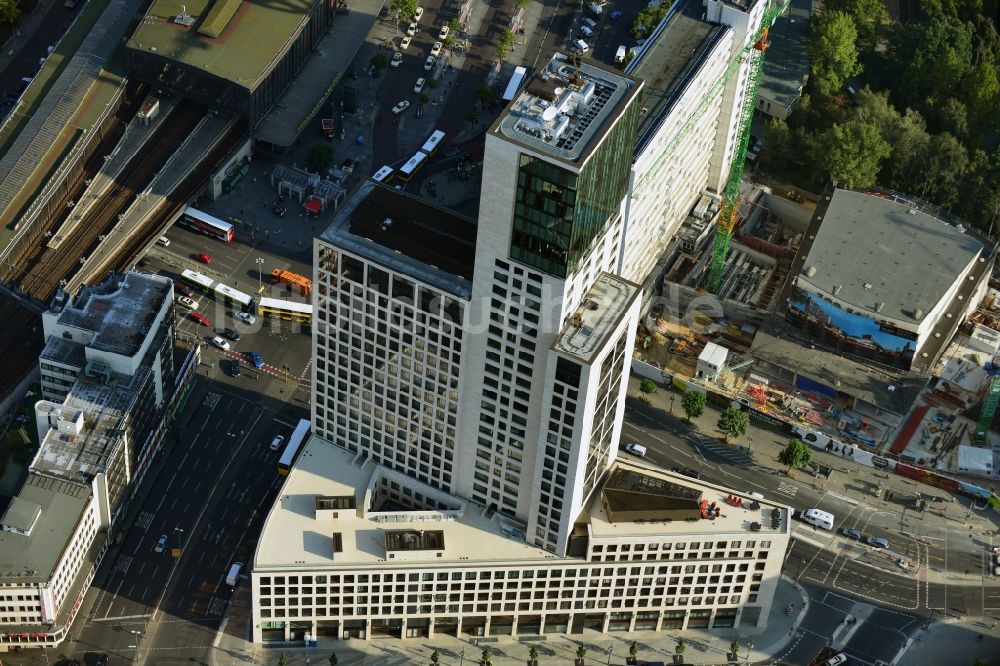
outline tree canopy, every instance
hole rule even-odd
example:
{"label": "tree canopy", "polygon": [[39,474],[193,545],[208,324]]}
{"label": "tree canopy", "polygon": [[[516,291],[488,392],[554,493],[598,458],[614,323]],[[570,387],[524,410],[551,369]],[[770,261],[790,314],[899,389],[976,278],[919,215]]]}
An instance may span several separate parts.
{"label": "tree canopy", "polygon": [[681,400],[682,408],[689,421],[701,415],[704,411],[706,400],[706,395],[698,391],[691,390],[684,393]]}
{"label": "tree canopy", "polygon": [[789,468],[797,468],[806,464],[811,460],[812,452],[808,446],[799,439],[790,439],[783,450],[779,453],[778,460]]}
{"label": "tree canopy", "polygon": [[736,438],[746,434],[749,426],[749,413],[733,407],[727,407],[720,415],[717,425],[719,429],[723,432],[727,442],[730,437]]}
{"label": "tree canopy", "polygon": [[845,12],[839,11],[825,11],[812,17],[810,28],[809,53],[811,61],[812,83],[817,90],[826,95],[836,94],[844,85],[848,78],[860,73],[861,66],[858,60],[857,42],[858,32],[855,19]]}

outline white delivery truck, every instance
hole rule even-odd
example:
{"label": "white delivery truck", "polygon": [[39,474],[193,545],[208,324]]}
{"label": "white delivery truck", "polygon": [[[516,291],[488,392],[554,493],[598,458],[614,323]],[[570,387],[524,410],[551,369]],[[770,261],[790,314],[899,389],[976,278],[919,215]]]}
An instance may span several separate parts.
{"label": "white delivery truck", "polygon": [[828,530],[833,530],[833,526],[835,518],[833,514],[815,508],[811,508],[801,512],[800,519],[815,526]]}

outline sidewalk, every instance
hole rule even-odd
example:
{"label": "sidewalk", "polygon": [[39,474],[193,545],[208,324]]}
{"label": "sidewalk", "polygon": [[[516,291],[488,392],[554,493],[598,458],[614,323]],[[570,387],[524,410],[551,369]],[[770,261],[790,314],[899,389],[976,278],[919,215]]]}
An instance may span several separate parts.
{"label": "sidewalk", "polygon": [[[232,663],[274,665],[283,654],[289,666],[326,666],[331,652],[336,654],[339,666],[386,664],[431,664],[431,653],[438,651],[441,665],[471,666],[479,663],[484,649],[489,649],[493,666],[525,666],[532,646],[537,649],[539,664],[573,664],[580,645],[587,649],[585,663],[589,666],[603,664],[625,664],[632,641],[637,644],[639,662],[672,662],[678,639],[685,640],[684,664],[710,665],[758,663],[770,660],[791,641],[806,612],[803,607],[808,601],[805,591],[784,575],[778,583],[767,625],[763,630],[729,629],[620,633],[602,634],[592,631],[570,635],[552,634],[541,636],[465,638],[446,636],[410,639],[337,640],[333,638],[320,638],[316,648],[297,647],[297,642],[288,647],[265,647],[251,644],[241,638],[248,631],[250,595],[248,586],[240,587],[230,607],[240,610],[227,618],[211,656],[212,666],[228,666]],[[739,661],[730,663],[727,654],[733,639],[740,644]],[[786,608],[793,603],[796,611],[786,616]]]}

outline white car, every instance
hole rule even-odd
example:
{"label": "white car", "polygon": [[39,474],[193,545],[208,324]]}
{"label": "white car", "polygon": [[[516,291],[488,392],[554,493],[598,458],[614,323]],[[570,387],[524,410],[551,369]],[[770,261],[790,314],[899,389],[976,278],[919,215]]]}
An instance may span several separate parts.
{"label": "white car", "polygon": [[154,552],[159,554],[164,552],[167,542],[168,538],[166,534],[161,534],[154,549]]}
{"label": "white car", "polygon": [[390,66],[395,68],[400,66],[402,62],[403,58],[403,54],[400,52],[395,52],[390,62]]}
{"label": "white car", "polygon": [[415,22],[411,22],[408,26],[406,30],[406,35],[410,36],[410,37],[414,36],[418,28],[418,24]]}
{"label": "white car", "polygon": [[413,16],[413,22],[419,22],[424,12],[424,8],[420,6],[417,6]]}
{"label": "white car", "polygon": [[433,69],[436,59],[434,56],[428,56],[425,61],[424,68],[425,71],[429,71]]}
{"label": "white car", "polygon": [[398,103],[392,108],[392,114],[398,115],[404,111],[410,106],[410,102],[406,100],[403,100]]}
{"label": "white car", "polygon": [[412,38],[411,36],[406,36],[401,39],[400,45],[400,49],[405,50],[410,45]]}
{"label": "white car", "polygon": [[420,94],[422,91],[426,81],[423,77],[417,79],[414,88],[414,92]]}
{"label": "white car", "polygon": [[438,41],[433,44],[430,54],[431,56],[435,57],[439,56],[443,47],[443,42]]}
{"label": "white car", "polygon": [[237,312],[233,314],[234,318],[243,322],[249,325],[253,325],[256,320],[255,316],[249,313],[243,312]]}
{"label": "white car", "polygon": [[438,36],[438,40],[443,41],[446,39],[450,32],[450,28],[448,25],[444,25],[441,29]]}
{"label": "white car", "polygon": [[197,310],[199,306],[198,302],[189,297],[183,296],[177,297],[177,303],[182,306],[188,309],[193,310]]}
{"label": "white car", "polygon": [[228,351],[231,347],[228,341],[219,336],[215,336],[212,340],[212,344],[218,348],[224,350]]}
{"label": "white car", "polygon": [[823,666],[840,666],[847,663],[848,659],[846,655],[842,654],[838,654],[831,658],[826,661]]}

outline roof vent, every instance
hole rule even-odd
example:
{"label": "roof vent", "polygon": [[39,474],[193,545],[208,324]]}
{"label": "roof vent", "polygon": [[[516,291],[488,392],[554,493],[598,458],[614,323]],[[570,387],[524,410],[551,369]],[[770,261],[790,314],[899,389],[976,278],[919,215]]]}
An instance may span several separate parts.
{"label": "roof vent", "polygon": [[809,266],[806,270],[805,272],[808,277],[812,277],[816,275],[817,270],[815,266]]}
{"label": "roof vent", "polygon": [[877,312],[881,313],[883,309],[885,304],[884,302],[879,302],[881,303],[877,303],[875,308],[876,312]]}
{"label": "roof vent", "polygon": [[924,317],[924,313],[922,309],[923,308],[917,308],[915,309],[914,314],[914,319],[919,320],[920,320]]}
{"label": "roof vent", "polygon": [[873,287],[874,286],[870,283],[866,282],[865,284],[864,282],[864,289],[869,290],[871,290]]}
{"label": "roof vent", "polygon": [[915,210],[917,209],[912,208],[908,209],[908,214],[912,215],[916,215],[917,211]]}
{"label": "roof vent", "polygon": [[833,294],[835,295],[839,295],[839,294],[842,290],[842,285],[835,285],[833,289]]}

